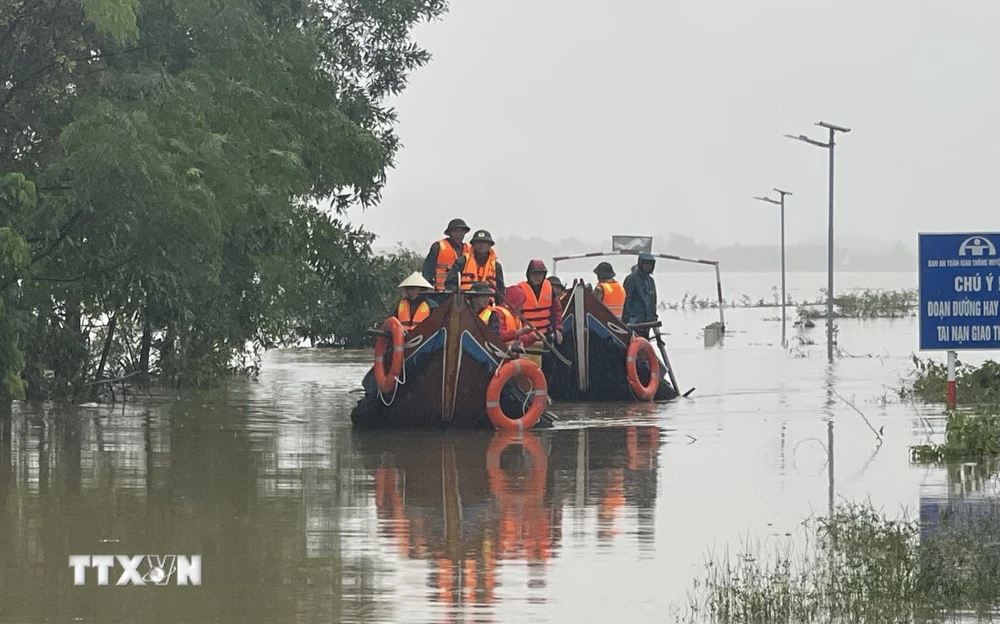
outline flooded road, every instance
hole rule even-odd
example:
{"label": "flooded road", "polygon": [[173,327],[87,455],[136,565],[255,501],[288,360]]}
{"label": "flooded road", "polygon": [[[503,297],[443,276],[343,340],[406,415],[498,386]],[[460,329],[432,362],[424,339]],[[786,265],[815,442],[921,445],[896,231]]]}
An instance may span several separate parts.
{"label": "flooded road", "polygon": [[[907,507],[913,516],[955,487],[942,471],[909,466],[907,448],[926,439],[927,426],[915,406],[897,402],[895,392],[917,345],[917,319],[839,321],[843,357],[827,365],[822,322],[783,351],[775,308],[726,310],[731,335],[722,346],[705,348],[700,329],[718,318],[714,310],[662,312],[668,347],[682,391],[695,386],[692,397],[662,405],[628,404],[554,405],[556,429],[528,433],[522,441],[495,434],[354,432],[348,416],[372,353],[301,349],[270,352],[257,383],[234,383],[221,390],[158,395],[125,405],[94,407],[16,405],[0,422],[0,622],[508,622],[671,621],[711,550],[738,549],[745,538],[781,541],[797,531],[802,520],[842,500],[870,500],[890,514]],[[119,569],[111,572],[110,587],[99,586],[91,569],[85,586],[74,586],[69,555],[202,555],[201,587],[115,587]],[[765,287],[747,280],[744,292],[763,295]],[[882,287],[912,287],[907,274]],[[856,273],[861,287],[873,278]]]}

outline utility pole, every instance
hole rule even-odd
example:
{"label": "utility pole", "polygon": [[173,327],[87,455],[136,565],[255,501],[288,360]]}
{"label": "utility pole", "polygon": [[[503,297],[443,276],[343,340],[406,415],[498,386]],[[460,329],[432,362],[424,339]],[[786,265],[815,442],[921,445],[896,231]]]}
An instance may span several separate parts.
{"label": "utility pole", "polygon": [[835,132],[849,133],[851,129],[822,121],[818,121],[815,125],[829,129],[829,137],[826,143],[812,139],[804,135],[785,135],[786,137],[794,139],[820,147],[828,149],[829,155],[829,188],[828,193],[829,197],[828,218],[828,272],[827,295],[827,352],[829,361],[833,362],[833,315],[834,281],[833,274],[834,252],[834,164]]}
{"label": "utility pole", "polygon": [[781,257],[781,343],[783,348],[787,348],[786,329],[786,273],[785,250],[785,196],[793,193],[776,188],[772,190],[780,194],[780,200],[776,200],[766,197],[754,197],[754,199],[778,205],[780,206],[780,235]]}

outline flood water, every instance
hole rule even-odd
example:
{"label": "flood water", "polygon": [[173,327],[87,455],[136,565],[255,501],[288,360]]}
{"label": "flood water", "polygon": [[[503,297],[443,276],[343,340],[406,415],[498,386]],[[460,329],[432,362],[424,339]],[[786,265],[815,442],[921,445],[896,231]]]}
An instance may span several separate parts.
{"label": "flood water", "polygon": [[[555,405],[556,429],[527,433],[521,442],[494,433],[355,433],[348,418],[371,352],[295,349],[268,353],[260,380],[212,391],[163,394],[117,406],[83,407],[16,405],[0,422],[0,622],[518,622],[671,621],[710,551],[737,550],[746,539],[782,540],[807,517],[843,500],[870,500],[890,513],[932,506],[963,484],[950,483],[944,471],[909,466],[907,448],[926,439],[926,426],[916,407],[895,401],[895,392],[917,346],[917,319],[839,321],[843,357],[827,365],[823,323],[803,334],[816,342],[783,350],[776,309],[726,309],[729,334],[722,346],[704,347],[700,329],[718,318],[715,310],[663,312],[667,345],[682,391],[695,386],[692,397],[662,405],[628,404]],[[74,586],[70,555],[202,555],[201,586],[116,587],[119,568],[111,572],[110,586],[99,586],[91,569],[85,586]],[[714,274],[659,274],[660,298],[678,301],[684,292],[714,293]],[[725,275],[727,297],[770,295],[775,276]],[[842,274],[837,287],[915,287],[916,275]],[[826,276],[791,273],[798,298],[815,296]],[[879,446],[872,428],[884,432]]]}

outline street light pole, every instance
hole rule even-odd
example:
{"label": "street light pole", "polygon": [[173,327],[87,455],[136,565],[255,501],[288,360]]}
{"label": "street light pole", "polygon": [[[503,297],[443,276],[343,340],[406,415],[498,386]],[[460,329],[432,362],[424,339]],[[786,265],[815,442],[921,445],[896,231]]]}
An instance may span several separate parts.
{"label": "street light pole", "polygon": [[786,137],[802,141],[820,147],[828,149],[829,153],[829,189],[828,226],[828,270],[827,293],[827,352],[829,361],[833,362],[833,308],[834,288],[833,284],[834,242],[834,162],[835,132],[849,133],[851,129],[825,122],[818,121],[815,125],[829,129],[829,138],[827,143],[815,140],[803,135],[785,135]]}
{"label": "street light pole", "polygon": [[781,321],[782,325],[781,342],[783,348],[787,348],[786,329],[786,303],[787,299],[786,290],[785,236],[785,196],[793,194],[787,191],[775,188],[773,190],[780,194],[780,200],[776,200],[766,197],[754,197],[754,199],[774,204],[780,206],[780,221],[781,269]]}

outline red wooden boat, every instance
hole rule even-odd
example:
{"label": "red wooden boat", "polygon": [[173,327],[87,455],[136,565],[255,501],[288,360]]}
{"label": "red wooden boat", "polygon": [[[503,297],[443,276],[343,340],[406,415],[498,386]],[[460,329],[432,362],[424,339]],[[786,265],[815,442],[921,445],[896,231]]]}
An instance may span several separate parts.
{"label": "red wooden boat", "polygon": [[[603,401],[670,400],[678,397],[678,392],[672,383],[668,363],[660,360],[650,344],[637,356],[634,352],[630,363],[630,347],[636,339],[634,331],[618,318],[581,283],[577,282],[563,294],[563,342],[555,347],[572,365],[567,367],[551,355],[543,356],[543,366],[548,382],[548,390],[553,399],[569,401]],[[651,366],[658,370],[659,384],[650,384]]]}
{"label": "red wooden boat", "polygon": [[[366,393],[352,412],[351,419],[356,428],[501,428],[496,419],[498,408],[505,414],[510,428],[550,427],[554,418],[543,410],[547,405],[545,382],[539,371],[532,383],[530,396],[512,383],[497,383],[495,378],[512,375],[515,368],[529,370],[533,365],[526,361],[511,360],[511,355],[498,336],[491,332],[466,303],[464,296],[448,295],[442,304],[403,338],[401,328],[393,339],[396,349],[387,349],[362,381]],[[377,332],[383,349],[394,331]],[[393,330],[398,324],[391,318],[382,329]],[[398,353],[402,353],[401,361],[389,363]]]}

